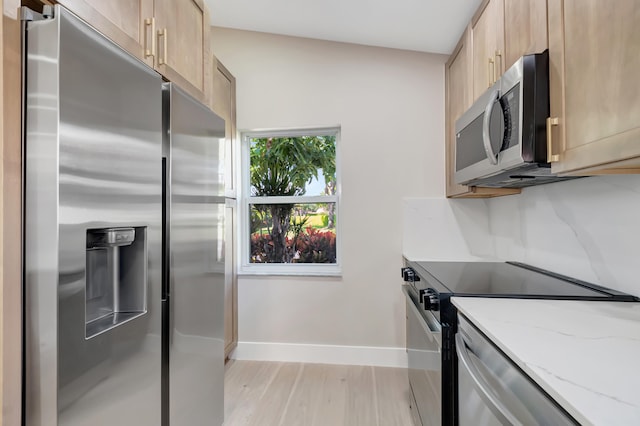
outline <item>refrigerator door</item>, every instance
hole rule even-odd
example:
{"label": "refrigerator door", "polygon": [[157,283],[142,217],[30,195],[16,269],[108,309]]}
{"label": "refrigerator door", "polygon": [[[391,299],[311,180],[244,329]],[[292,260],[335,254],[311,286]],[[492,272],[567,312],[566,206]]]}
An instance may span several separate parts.
{"label": "refrigerator door", "polygon": [[169,257],[167,307],[168,312],[167,335],[169,378],[164,397],[169,399],[169,425],[177,426],[222,425],[224,415],[223,399],[224,379],[224,220],[225,206],[223,169],[225,124],[221,118],[170,83],[165,83],[163,94],[165,137],[164,153],[167,158],[167,218],[168,222],[167,245]]}
{"label": "refrigerator door", "polygon": [[27,24],[25,142],[26,146],[25,237],[25,425],[160,425],[161,391],[161,261],[162,143],[161,78],[69,12],[56,5],[53,18]]}

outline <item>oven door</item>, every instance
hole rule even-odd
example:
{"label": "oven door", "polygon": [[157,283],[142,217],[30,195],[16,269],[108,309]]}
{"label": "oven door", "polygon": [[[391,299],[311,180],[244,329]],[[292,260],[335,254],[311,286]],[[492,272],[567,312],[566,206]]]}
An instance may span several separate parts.
{"label": "oven door", "polygon": [[406,296],[406,331],[408,362],[408,375],[411,391],[411,409],[416,425],[441,426],[441,381],[442,377],[441,368],[442,364],[441,357],[441,327],[437,320],[432,313],[423,309],[419,304],[414,291],[408,286],[402,286]]}

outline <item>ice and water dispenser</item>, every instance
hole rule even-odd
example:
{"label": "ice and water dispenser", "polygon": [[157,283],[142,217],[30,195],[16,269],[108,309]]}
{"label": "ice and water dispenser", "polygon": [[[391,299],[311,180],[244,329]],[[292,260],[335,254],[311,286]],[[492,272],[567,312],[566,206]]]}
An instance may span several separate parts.
{"label": "ice and water dispenser", "polygon": [[114,227],[110,228],[90,229],[86,231],[86,245],[85,338],[88,339],[144,314],[147,310],[146,302],[147,264],[147,246],[146,227]]}

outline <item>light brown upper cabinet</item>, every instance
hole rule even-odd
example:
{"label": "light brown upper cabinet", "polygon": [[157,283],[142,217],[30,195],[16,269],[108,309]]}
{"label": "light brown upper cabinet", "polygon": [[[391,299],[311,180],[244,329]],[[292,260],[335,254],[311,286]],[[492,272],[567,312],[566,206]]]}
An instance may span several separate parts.
{"label": "light brown upper cabinet", "polygon": [[154,0],[154,10],[157,39],[156,68],[169,80],[175,82],[181,87],[203,102],[207,102],[206,96],[207,84],[212,78],[211,74],[212,66],[210,54],[210,31],[209,14],[203,0]]}
{"label": "light brown upper cabinet", "polygon": [[207,103],[207,87],[211,82],[210,33],[209,14],[203,0],[59,0],[59,2],[112,40],[121,47],[153,67],[168,80],[173,82],[202,102]]}
{"label": "light brown upper cabinet", "polygon": [[546,0],[504,0],[504,65],[501,72],[502,73],[508,69],[523,55],[538,53],[542,52],[548,47],[547,28],[547,7]]}
{"label": "light brown upper cabinet", "polygon": [[470,187],[456,184],[454,180],[455,162],[455,143],[456,139],[455,128],[455,122],[471,104],[471,67],[469,35],[469,30],[465,32],[445,65],[445,112],[446,144],[445,148],[446,160],[446,196],[453,197],[470,193]]}
{"label": "light brown upper cabinet", "polygon": [[473,59],[473,100],[477,99],[484,92],[510,67],[523,55],[541,52],[548,48],[547,29],[547,5],[545,0],[485,0],[478,9],[471,22],[472,55]]}
{"label": "light brown upper cabinet", "polygon": [[[59,0],[58,2],[87,22],[127,51],[152,66],[154,65],[153,58],[151,54],[151,45],[155,36],[149,19],[153,17],[153,0]],[[145,49],[149,50],[145,57]],[[144,24],[146,19],[148,25]]]}
{"label": "light brown upper cabinet", "polygon": [[551,127],[550,135],[554,153],[559,154],[559,161],[551,165],[554,172],[581,175],[615,173],[640,173],[640,6],[637,0],[620,0],[613,3],[596,0],[548,0],[548,25],[549,31],[551,118],[547,124]]}
{"label": "light brown upper cabinet", "polygon": [[506,188],[488,188],[470,187],[456,184],[454,179],[455,163],[455,143],[456,139],[455,122],[471,105],[472,87],[472,75],[470,30],[467,29],[445,65],[445,113],[446,143],[445,147],[446,193],[447,197],[491,197],[519,193],[520,189]]}
{"label": "light brown upper cabinet", "polygon": [[484,0],[472,19],[470,27],[471,31],[471,51],[473,80],[472,102],[480,96],[493,84],[502,73],[504,65],[503,49],[504,43],[504,29],[503,0]]}
{"label": "light brown upper cabinet", "polygon": [[231,198],[236,198],[237,194],[236,181],[236,159],[237,155],[236,126],[236,107],[235,102],[236,85],[235,78],[223,64],[213,57],[213,81],[211,99],[211,106],[213,111],[225,120],[226,129],[225,146],[225,196]]}

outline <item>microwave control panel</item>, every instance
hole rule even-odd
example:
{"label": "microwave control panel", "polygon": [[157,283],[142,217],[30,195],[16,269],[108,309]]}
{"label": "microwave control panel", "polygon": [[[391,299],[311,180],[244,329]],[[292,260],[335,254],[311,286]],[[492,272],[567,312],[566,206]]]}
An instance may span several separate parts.
{"label": "microwave control panel", "polygon": [[500,98],[500,103],[503,109],[504,123],[504,135],[503,144],[500,151],[503,151],[518,144],[518,138],[520,134],[519,123],[520,107],[520,84],[518,84]]}

